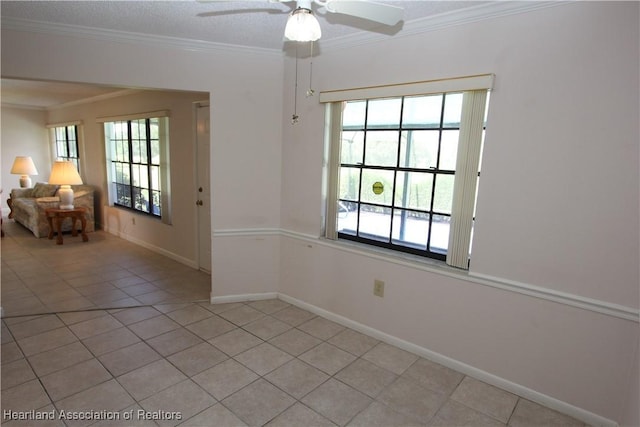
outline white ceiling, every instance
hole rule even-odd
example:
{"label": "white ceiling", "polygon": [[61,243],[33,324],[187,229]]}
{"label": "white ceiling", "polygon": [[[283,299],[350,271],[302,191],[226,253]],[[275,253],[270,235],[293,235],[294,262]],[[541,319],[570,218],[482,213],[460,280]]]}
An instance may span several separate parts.
{"label": "white ceiling", "polygon": [[[284,50],[287,43],[282,40],[288,12],[296,5],[292,2],[280,3],[266,0],[246,1],[197,1],[193,0],[171,1],[14,1],[0,0],[3,25],[10,21],[44,26],[61,25],[75,27],[84,31],[101,31],[110,34],[125,34],[132,37],[167,37],[175,40],[204,42],[264,49]],[[496,1],[377,1],[404,7],[404,20],[394,27],[387,27],[364,20],[343,15],[323,13],[323,8],[316,8],[323,34],[320,43],[339,40],[360,34],[366,34],[387,36],[400,35],[407,24],[494,4]],[[107,94],[122,89],[70,84],[21,81],[2,79],[1,95],[3,105],[29,106],[35,108],[47,108]]]}
{"label": "white ceiling", "polygon": [[[272,49],[283,49],[283,34],[288,12],[295,8],[295,2],[281,3],[267,0],[245,1],[199,1],[193,0],[171,1],[11,1],[1,0],[1,14],[3,18],[14,18],[135,33]],[[330,40],[364,30],[384,34],[395,34],[401,31],[404,23],[423,18],[490,3],[485,1],[395,1],[375,0],[381,2],[404,7],[404,22],[391,28],[360,19],[342,15],[325,13],[323,8],[315,8],[320,21],[323,34],[322,40]]]}

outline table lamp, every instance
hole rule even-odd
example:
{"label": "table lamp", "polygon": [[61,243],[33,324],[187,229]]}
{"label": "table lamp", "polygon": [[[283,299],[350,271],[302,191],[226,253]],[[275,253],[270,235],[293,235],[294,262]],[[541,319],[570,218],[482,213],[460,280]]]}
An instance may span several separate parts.
{"label": "table lamp", "polygon": [[56,161],[53,165],[49,179],[49,184],[61,185],[58,193],[60,200],[60,209],[65,209],[69,210],[74,209],[73,203],[74,195],[71,185],[79,185],[83,183],[74,163],[70,161]]}
{"label": "table lamp", "polygon": [[33,161],[31,157],[27,156],[17,156],[14,161],[10,173],[13,174],[21,175],[20,180],[20,188],[27,188],[31,187],[31,180],[29,175],[38,175],[38,172]]}

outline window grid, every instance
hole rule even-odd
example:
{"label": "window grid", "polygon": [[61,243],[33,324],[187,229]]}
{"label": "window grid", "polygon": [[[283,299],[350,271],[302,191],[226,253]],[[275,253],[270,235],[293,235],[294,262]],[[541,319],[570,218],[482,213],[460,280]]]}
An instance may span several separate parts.
{"label": "window grid", "polygon": [[[341,182],[344,177],[343,171],[356,172],[358,179],[358,194],[353,197],[340,197],[339,202],[344,211],[357,213],[354,229],[338,231],[338,237],[443,260],[446,260],[446,248],[437,248],[432,245],[432,237],[434,221],[449,222],[451,217],[451,206],[444,210],[437,190],[442,186],[450,185],[452,194],[453,178],[455,174],[455,158],[445,166],[443,156],[443,136],[448,132],[454,132],[457,140],[460,116],[454,123],[445,123],[445,111],[448,97],[462,95],[452,93],[435,95],[430,97],[441,97],[438,122],[419,126],[404,122],[406,100],[419,97],[406,97],[396,98],[400,103],[397,125],[381,124],[371,124],[370,103],[379,100],[352,101],[365,103],[364,126],[355,126],[343,125],[342,132],[362,132],[363,136],[362,154],[358,161],[344,162],[341,155]],[[389,165],[376,165],[367,160],[368,146],[376,140],[375,134],[392,131],[397,133],[395,164]],[[434,165],[427,167],[415,167],[411,151],[414,132],[432,133],[437,135],[437,146]],[[421,209],[418,201],[414,207],[406,199],[408,182],[412,174],[430,178],[429,199],[427,206]],[[365,179],[370,170],[380,178],[380,173],[392,174],[391,185],[391,200],[381,203],[367,199],[367,193],[372,191],[370,180]],[[405,239],[407,224],[410,218],[426,220],[424,244],[411,243]],[[389,231],[384,234],[376,234],[375,230],[363,230],[363,216],[372,213],[384,213],[390,223],[383,226]],[[398,201],[398,189],[402,189],[402,198]],[[383,185],[382,194],[388,191]]]}
{"label": "window grid", "polygon": [[161,218],[160,161],[159,119],[155,118],[114,122],[112,124],[110,138],[112,173],[112,182],[115,188],[115,196],[114,205],[128,208]]}
{"label": "window grid", "polygon": [[79,171],[79,154],[77,133],[77,126],[75,125],[56,127],[54,130],[55,137],[56,157],[57,159],[74,162],[73,163]]}

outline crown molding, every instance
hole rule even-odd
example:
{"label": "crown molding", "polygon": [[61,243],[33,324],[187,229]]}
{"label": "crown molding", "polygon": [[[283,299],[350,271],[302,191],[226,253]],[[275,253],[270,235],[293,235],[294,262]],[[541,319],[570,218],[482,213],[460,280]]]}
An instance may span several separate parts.
{"label": "crown molding", "polygon": [[464,9],[457,10],[432,16],[405,22],[401,31],[394,35],[387,35],[362,32],[324,41],[320,39],[319,45],[327,51],[330,50],[348,48],[385,41],[393,38],[406,37],[429,32],[501,17],[518,14],[526,13],[552,7],[568,4],[574,1],[498,1],[480,4]]}
{"label": "crown molding", "polygon": [[254,55],[282,55],[282,49],[270,49],[212,42],[198,40],[120,31],[89,27],[6,17],[2,17],[2,29],[18,31],[88,38],[104,41],[125,43],[158,47],[171,47],[191,51],[210,51],[226,53]]}
{"label": "crown molding", "polygon": [[0,104],[2,108],[8,108],[17,109],[28,110],[46,112],[48,108],[39,106],[33,106],[18,104],[11,103],[5,102],[3,102]]}

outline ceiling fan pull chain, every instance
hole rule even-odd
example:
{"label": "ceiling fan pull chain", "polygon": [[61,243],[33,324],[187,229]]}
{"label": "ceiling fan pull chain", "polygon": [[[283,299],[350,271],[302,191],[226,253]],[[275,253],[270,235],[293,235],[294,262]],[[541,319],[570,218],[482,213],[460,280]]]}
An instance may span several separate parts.
{"label": "ceiling fan pull chain", "polygon": [[294,125],[299,121],[299,117],[297,114],[297,100],[298,78],[298,48],[296,44],[296,48],[295,71],[295,75],[294,98],[294,110],[291,121],[291,124]]}
{"label": "ceiling fan pull chain", "polygon": [[309,83],[309,87],[306,93],[306,96],[309,97],[313,96],[315,92],[313,88],[312,89],[313,63],[313,41],[310,41],[310,72]]}

